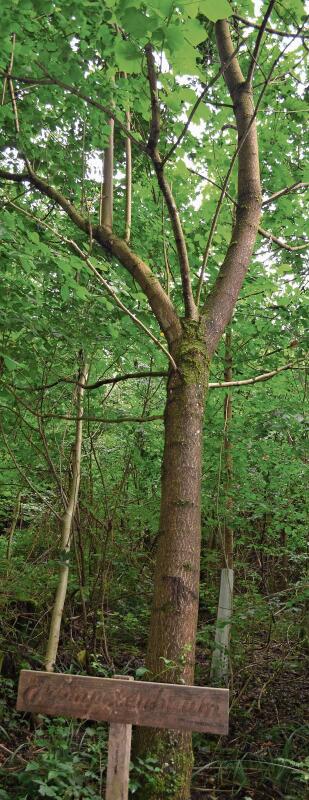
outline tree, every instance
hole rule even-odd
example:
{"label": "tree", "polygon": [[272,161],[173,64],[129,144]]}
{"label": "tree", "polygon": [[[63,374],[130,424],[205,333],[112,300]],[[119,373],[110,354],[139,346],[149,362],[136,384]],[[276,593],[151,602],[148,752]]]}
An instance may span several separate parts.
{"label": "tree", "polygon": [[[304,37],[303,7],[299,0],[279,14],[273,0],[251,30],[249,38],[242,37],[243,18],[233,14],[227,0],[176,5],[164,1],[158,5],[97,4],[74,6],[63,4],[52,9],[44,2],[32,2],[30,11],[21,4],[12,23],[9,19],[10,6],[5,4],[6,62],[3,66],[3,169],[5,219],[14,236],[8,235],[7,255],[17,233],[24,240],[22,219],[26,217],[32,248],[50,258],[66,274],[63,299],[72,287],[78,296],[86,291],[89,272],[120,307],[127,312],[169,359],[164,427],[165,439],[162,469],[161,514],[147,661],[150,676],[161,680],[193,682],[198,601],[201,528],[201,462],[204,408],[212,359],[234,309],[250,265],[258,234],[290,253],[304,249],[302,219],[297,238],[293,227],[291,244],[260,226],[262,198],[256,121],[260,111],[264,110],[263,142],[268,134],[268,101],[275,105],[274,85],[281,76],[293,73],[293,99],[297,106],[292,139],[299,142],[297,162],[287,153],[294,184],[278,184],[276,151],[271,151],[269,170],[263,166],[266,190],[273,193],[263,203],[292,201],[296,209],[302,209],[301,140],[297,89],[300,50]],[[139,748],[157,753],[166,766],[152,800],[168,796],[180,800],[188,798],[192,760],[190,737],[169,732],[163,735],[152,732],[140,737]],[[123,177],[111,186],[112,155],[120,171],[128,138],[134,148],[135,203],[130,247],[128,243],[128,201],[123,225]],[[132,293],[136,284],[147,300],[153,315],[142,322],[118,298],[123,286]],[[206,170],[213,192],[201,205],[201,226],[196,230],[192,198]],[[103,150],[105,154],[101,210],[96,184],[89,176]],[[221,149],[223,133],[226,147],[220,168],[227,173],[223,181],[219,174],[219,200],[216,160],[207,140],[213,135],[217,150]],[[206,128],[200,134],[201,155],[197,155],[195,137],[189,129],[190,121],[206,118]],[[163,245],[164,261],[158,267],[157,242]],[[150,179],[153,198],[151,207],[145,185]],[[114,266],[117,261],[123,267],[125,278],[121,278]],[[192,159],[197,159],[199,176],[193,175]],[[167,342],[164,346],[154,326],[158,325]],[[284,101],[291,88],[288,81],[283,86]],[[126,232],[122,239],[115,232],[121,226]],[[230,194],[237,174],[236,197]],[[113,152],[112,119],[116,133]],[[201,259],[198,253],[201,244],[205,251]],[[233,225],[228,203],[233,205]],[[141,230],[143,220],[149,224],[146,230]],[[110,202],[115,188],[114,210]],[[237,145],[232,144],[237,129]],[[127,198],[130,189],[127,173]],[[20,31],[27,30],[23,41]],[[206,214],[209,232],[204,226]]]}

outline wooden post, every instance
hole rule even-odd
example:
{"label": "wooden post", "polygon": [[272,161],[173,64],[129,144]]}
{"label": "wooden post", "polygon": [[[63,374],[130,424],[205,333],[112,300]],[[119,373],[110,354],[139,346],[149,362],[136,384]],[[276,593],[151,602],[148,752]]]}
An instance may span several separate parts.
{"label": "wooden post", "polygon": [[[121,723],[110,723],[109,729],[108,750],[108,757],[106,783],[106,800],[128,800],[129,772],[131,745],[132,725]],[[113,676],[117,679],[118,678],[130,680],[134,680],[133,676]]]}
{"label": "wooden post", "polygon": [[217,625],[215,639],[215,647],[212,658],[210,678],[212,683],[227,684],[229,676],[229,665],[228,660],[229,656],[230,622],[232,613],[233,593],[233,585],[234,573],[233,569],[224,568],[221,572],[221,579],[219,600],[217,618]]}

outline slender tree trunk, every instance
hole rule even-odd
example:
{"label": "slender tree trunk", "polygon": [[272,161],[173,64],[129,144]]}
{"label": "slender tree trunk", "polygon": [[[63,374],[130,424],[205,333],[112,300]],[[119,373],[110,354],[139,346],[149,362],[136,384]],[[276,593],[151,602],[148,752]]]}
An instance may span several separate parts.
{"label": "slender tree trunk", "polygon": [[60,567],[59,578],[52,615],[50,626],[49,637],[46,653],[45,666],[46,671],[53,671],[57,655],[63,611],[67,590],[69,571],[69,558],[71,546],[72,534],[72,525],[77,505],[80,481],[80,473],[82,438],[82,426],[84,385],[86,384],[88,376],[88,366],[83,365],[79,374],[79,384],[83,384],[76,387],[76,414],[78,418],[76,424],[76,432],[73,453],[73,458],[72,473],[69,486],[67,506],[64,513],[62,525],[61,548],[63,560]]}
{"label": "slender tree trunk", "polygon": [[[201,456],[204,407],[208,376],[208,364],[205,345],[198,322],[183,322],[183,335],[175,354],[180,372],[171,374],[168,381],[165,415],[165,442],[162,469],[162,486],[160,524],[157,559],[154,582],[155,586],[146,664],[149,671],[149,678],[164,682],[194,684],[195,643],[198,612],[200,560],[201,518],[200,508]],[[146,750],[157,758],[162,768],[156,785],[147,793],[147,786],[143,787],[140,797],[161,800],[176,798],[182,800],[189,798],[192,763],[191,735],[174,731],[159,731],[140,729],[137,735],[139,756]]]}
{"label": "slender tree trunk", "polygon": [[17,495],[14,511],[13,518],[10,529],[8,534],[7,551],[6,556],[8,564],[8,570],[9,568],[9,563],[11,558],[12,550],[13,539],[20,513],[21,505],[21,499],[22,493],[20,490]]}
{"label": "slender tree trunk", "polygon": [[[129,245],[131,233],[132,209],[132,147],[130,138],[127,135],[125,147],[126,155],[126,192],[125,215],[125,230],[124,241]],[[126,126],[129,131],[131,127],[131,116],[130,111],[126,111]]]}
{"label": "slender tree trunk", "polygon": [[100,211],[100,225],[112,231],[113,221],[113,175],[114,153],[114,119],[109,119],[110,134],[108,147],[104,149],[103,172],[103,178],[101,186]]}

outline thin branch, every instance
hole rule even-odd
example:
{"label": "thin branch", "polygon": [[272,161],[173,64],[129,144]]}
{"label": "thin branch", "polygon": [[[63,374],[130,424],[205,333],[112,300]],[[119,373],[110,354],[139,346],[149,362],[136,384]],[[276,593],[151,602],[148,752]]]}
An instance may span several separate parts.
{"label": "thin branch", "polygon": [[[244,386],[268,380],[286,370],[298,368],[294,363],[289,363],[269,372],[246,379],[218,382],[209,382],[208,389],[226,388],[236,386]],[[104,385],[109,384],[113,384],[131,379],[141,379],[149,377],[168,377],[168,371],[152,371],[154,372],[130,373],[121,376],[115,376],[110,378],[99,380],[92,384],[85,386],[85,389],[91,390],[99,388]],[[23,387],[19,386],[13,387],[19,391],[44,391],[62,383],[73,383],[79,386],[78,381],[66,378],[59,378],[56,382],[39,387]],[[32,409],[22,403],[28,411]],[[42,413],[40,416],[45,417],[46,415]],[[65,416],[63,418],[67,419],[69,417]]]}
{"label": "thin branch", "polygon": [[82,251],[74,240],[67,239],[63,239],[80,257],[87,265],[91,271],[113,299],[118,307],[128,315],[137,326],[141,328],[156,345],[162,350],[169,360],[174,370],[177,371],[177,366],[172,356],[162,343],[152,333],[135,315],[135,314],[128,309],[117,296],[116,292],[112,288],[108,283],[101,275],[91,262],[87,254]]}
{"label": "thin branch", "polygon": [[16,98],[15,96],[14,85],[11,77],[8,77],[8,82],[11,99],[13,112],[15,125],[15,129],[17,134],[20,132],[20,128]]}
{"label": "thin branch", "polygon": [[164,173],[164,166],[158,149],[158,145],[160,130],[160,111],[155,64],[152,46],[148,44],[145,49],[147,61],[149,88],[150,86],[151,108],[152,113],[149,137],[147,147],[149,153],[152,160],[158,183],[166,203],[172,225],[179,263],[182,283],[183,297],[186,316],[190,319],[197,320],[198,316],[198,312],[194,301],[190,276],[190,268],[185,238],[175,200],[168,181]]}
{"label": "thin branch", "polygon": [[275,0],[270,0],[268,7],[265,14],[257,36],[252,56],[248,70],[247,76],[247,80],[251,85],[253,77],[262,41],[263,36],[267,25],[268,20],[275,4]]}
{"label": "thin branch", "polygon": [[244,386],[250,385],[261,382],[267,381],[276,376],[282,372],[293,368],[295,364],[289,363],[274,370],[251,378],[239,380],[226,381],[213,383],[209,383],[209,388],[224,388]]}
{"label": "thin branch", "polygon": [[1,105],[4,105],[7,84],[8,84],[11,101],[13,112],[15,125],[15,129],[17,134],[20,132],[20,128],[16,98],[12,77],[12,73],[14,61],[14,55],[16,40],[16,35],[14,32],[12,35],[12,46],[10,60],[7,72],[4,77],[2,98]]}
{"label": "thin branch", "polygon": [[159,420],[163,420],[163,415],[154,415],[145,417],[135,416],[125,416],[117,418],[99,417],[90,415],[86,416],[72,416],[68,414],[41,413],[33,411],[31,408],[23,404],[33,416],[43,419],[64,419],[62,420],[77,422],[81,420],[90,422],[106,424],[114,424],[135,422],[136,423],[149,422]]}
{"label": "thin branch", "polygon": [[308,187],[309,183],[301,182],[296,182],[290,186],[286,187],[275,193],[268,198],[263,201],[262,206],[266,206],[283,196],[291,192],[297,191],[299,189],[304,189]]}
{"label": "thin branch", "polygon": [[[301,38],[309,38],[309,34],[297,32],[293,34],[287,31],[281,31],[268,26],[264,29],[269,33],[282,37],[288,37],[292,39]],[[239,15],[233,14],[233,18],[243,23],[247,27],[251,27],[257,30],[260,30],[260,25],[251,22]]]}
{"label": "thin branch", "polygon": [[148,44],[145,49],[147,63],[149,87],[150,87],[151,113],[151,119],[149,135],[147,146],[147,149],[152,157],[158,146],[160,131],[160,111],[157,84],[157,78],[153,53],[151,44]]}
{"label": "thin branch", "polygon": [[[183,129],[176,140],[162,160],[164,165],[168,161],[183,139],[186,134],[192,120],[200,104],[203,100],[207,93],[217,81],[224,73],[237,53],[240,47],[240,43],[237,47],[233,52],[233,53],[220,68],[211,81],[206,85],[194,104],[189,114]],[[234,108],[229,105],[228,107]],[[221,104],[225,106],[227,104]]]}
{"label": "thin branch", "polygon": [[[168,372],[160,370],[161,371],[149,371],[134,373],[129,373],[122,375],[118,375],[108,378],[101,379],[91,384],[85,385],[84,390],[93,390],[105,385],[114,385],[120,382],[135,379],[139,379],[157,377],[163,377],[168,375]],[[62,377],[48,384],[35,387],[25,386],[27,387],[18,386],[14,387],[19,391],[23,391],[38,392],[47,390],[53,388],[61,383],[72,384],[79,386],[80,384],[75,380],[71,378]]]}
{"label": "thin branch", "polygon": [[260,227],[258,229],[259,234],[266,238],[275,243],[281,248],[286,250],[290,252],[294,252],[305,249],[309,248],[309,241],[301,245],[292,246],[282,241],[282,239],[267,231]]}
{"label": "thin branch", "polygon": [[[289,251],[294,252],[300,250],[305,249],[309,246],[309,242],[301,245],[291,246],[270,232],[265,230],[259,226],[258,233],[262,236],[276,243],[280,247]],[[190,168],[189,171],[222,191],[222,186],[207,176],[201,174]],[[296,187],[305,186],[307,185],[298,183],[291,187],[287,190],[283,190],[277,193],[273,197],[281,196]],[[203,262],[204,270],[207,263],[210,248],[207,243]],[[226,190],[225,196],[232,202],[235,207],[238,206],[237,202]],[[209,242],[213,228],[217,219],[216,213],[215,215],[212,224],[208,242]],[[262,205],[271,202],[272,198],[264,202]]]}
{"label": "thin branch", "polygon": [[1,106],[5,105],[4,104],[6,92],[7,83],[10,78],[11,78],[14,61],[14,55],[16,39],[16,35],[14,32],[12,35],[12,47],[11,52],[10,59],[6,73],[3,76],[3,89],[2,93]]}

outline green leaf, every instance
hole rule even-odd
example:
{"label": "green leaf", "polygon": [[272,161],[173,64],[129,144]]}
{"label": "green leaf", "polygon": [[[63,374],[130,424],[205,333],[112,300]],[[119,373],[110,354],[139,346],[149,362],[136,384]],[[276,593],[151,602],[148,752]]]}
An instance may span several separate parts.
{"label": "green leaf", "polygon": [[27,234],[29,240],[36,244],[37,244],[40,242],[40,238],[37,232],[33,231],[28,231]]}
{"label": "green leaf", "polygon": [[5,354],[0,352],[0,356],[2,356],[5,365],[9,371],[13,371],[15,369],[20,369],[25,368],[26,365],[23,363],[15,360]]}
{"label": "green leaf", "polygon": [[67,284],[63,284],[60,290],[61,298],[64,302],[68,300],[70,293],[69,285]]}
{"label": "green leaf", "polygon": [[140,72],[141,62],[141,55],[139,51],[135,45],[131,42],[118,39],[115,45],[115,59],[119,69],[128,73]]}
{"label": "green leaf", "polygon": [[214,22],[218,21],[220,19],[225,19],[231,16],[233,12],[230,3],[226,0],[202,0],[199,4],[199,9],[200,13],[204,14],[208,19]]}
{"label": "green leaf", "polygon": [[190,42],[193,46],[197,46],[207,38],[207,33],[205,29],[197,19],[193,19],[187,21],[184,27],[184,35],[186,40]]}
{"label": "green leaf", "polygon": [[124,29],[136,39],[150,36],[153,31],[158,27],[159,19],[154,16],[147,16],[139,10],[129,7],[121,17],[121,22]]}
{"label": "green leaf", "polygon": [[141,677],[145,675],[145,674],[149,672],[149,670],[145,667],[140,667],[136,669],[135,674],[136,677]]}

